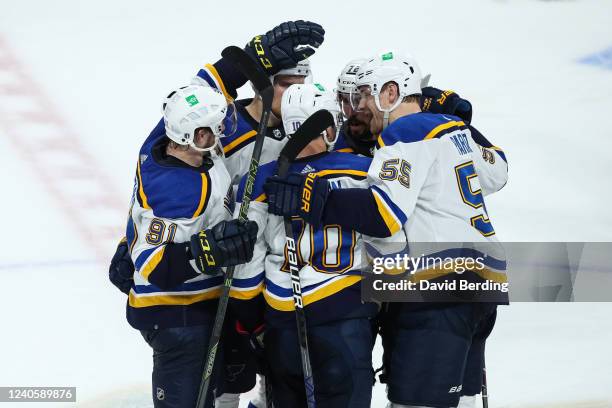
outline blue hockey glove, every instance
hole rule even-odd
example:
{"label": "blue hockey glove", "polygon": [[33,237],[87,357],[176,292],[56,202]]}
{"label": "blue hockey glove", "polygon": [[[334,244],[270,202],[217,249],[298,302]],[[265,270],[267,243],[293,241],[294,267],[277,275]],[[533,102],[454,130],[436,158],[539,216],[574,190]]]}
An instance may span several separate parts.
{"label": "blue hockey glove", "polygon": [[437,88],[431,87],[426,87],[422,89],[421,104],[421,109],[426,112],[446,114],[454,115],[460,117],[466,124],[470,124],[472,117],[472,105],[468,100],[461,98],[456,92],[449,90],[443,91]]}
{"label": "blue hockey glove", "polygon": [[224,267],[247,263],[252,259],[254,247],[257,237],[258,226],[256,222],[250,221],[245,222],[235,219],[236,220],[222,221],[210,229],[202,230],[198,233],[192,236],[190,242],[191,253],[195,259],[198,269],[205,274],[214,275],[220,273],[220,267]]}
{"label": "blue hockey glove", "polygon": [[323,43],[325,31],[321,25],[307,21],[299,20],[285,22],[275,27],[265,34],[256,36],[246,45],[245,50],[254,60],[258,62],[268,75],[274,75],[283,69],[296,67],[297,63],[309,57],[315,53],[315,48],[317,48]]}
{"label": "blue hockey glove", "polygon": [[133,284],[133,275],[135,270],[128,248],[127,239],[124,237],[120,242],[112,259],[109,268],[109,280],[123,293],[128,294]]}
{"label": "blue hockey glove", "polygon": [[309,173],[305,175],[297,174],[291,174],[287,177],[283,178],[276,176],[268,178],[263,187],[267,197],[268,205],[268,212],[281,216],[299,216],[315,228],[321,225],[325,203],[329,193],[329,184],[327,180],[319,177],[314,173]]}

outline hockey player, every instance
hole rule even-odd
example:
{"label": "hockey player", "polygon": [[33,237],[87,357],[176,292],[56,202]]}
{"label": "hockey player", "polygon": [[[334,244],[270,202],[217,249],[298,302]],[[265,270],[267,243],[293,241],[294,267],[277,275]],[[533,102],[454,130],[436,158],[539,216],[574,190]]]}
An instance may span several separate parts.
{"label": "hockey player", "polygon": [[[472,132],[459,117],[421,112],[419,102],[421,95],[420,72],[415,60],[391,52],[373,57],[360,67],[356,83],[361,96],[358,109],[367,109],[372,115],[370,130],[373,134],[380,134],[372,163],[368,171],[369,189],[330,189],[325,178],[310,180],[307,189],[311,193],[310,206],[303,208],[293,203],[305,192],[304,178],[289,177],[283,180],[269,180],[267,187],[277,192],[268,198],[270,212],[285,216],[298,216],[309,224],[335,224],[374,236],[388,236],[404,227],[412,248],[431,257],[440,254],[427,252],[427,242],[449,243],[446,254],[463,255],[461,248],[452,247],[452,243],[474,243],[478,248],[486,246],[485,269],[466,271],[467,277],[498,282],[506,281],[503,255],[484,204],[484,196],[501,189],[507,180],[507,166],[503,152]],[[472,395],[479,393],[482,374],[482,347],[493,326],[496,307],[494,303],[391,303],[384,339],[389,401],[391,407],[456,407],[461,394]],[[413,280],[453,279],[458,276],[453,271],[411,270]]]}
{"label": "hockey player", "polygon": [[[138,158],[133,196],[126,233],[127,241],[136,271],[128,299],[127,316],[129,323],[140,331],[153,350],[153,398],[155,407],[189,407],[195,405],[204,363],[204,352],[207,347],[223,278],[221,268],[246,262],[251,259],[257,231],[257,223],[233,221],[224,201],[231,181],[220,155],[220,138],[232,127],[227,100],[221,92],[208,86],[190,85],[171,92],[163,106],[163,118],[143,144]],[[205,405],[213,407],[212,394]]]}
{"label": "hockey player", "polygon": [[[293,83],[302,83],[310,73],[308,62],[303,60],[312,55],[324,39],[324,30],[319,24],[300,20],[282,23],[265,34],[256,36],[248,43],[245,49],[271,77],[274,83],[273,115],[271,117],[261,159],[262,163],[274,159],[284,144],[284,133],[279,121],[280,113],[280,101],[285,88]],[[261,100],[257,96],[251,100],[236,101],[235,105],[237,112],[237,131],[221,139],[225,163],[233,183],[237,184],[247,169],[251,154],[258,119],[262,109]],[[213,64],[208,64],[199,71],[194,83],[213,87],[221,91],[229,101],[236,97],[236,90],[247,81],[229,62],[223,58]],[[109,276],[112,282],[124,292],[128,293],[132,286],[134,269],[126,242],[122,240],[111,262]],[[251,380],[241,378],[230,373],[226,378],[235,380],[224,387],[227,392],[239,393],[250,389]],[[248,290],[239,286],[231,292],[232,296],[253,296],[262,289]],[[227,395],[219,406],[232,407],[238,405],[238,397]],[[228,346],[226,357],[232,358],[231,351],[241,348],[242,344]],[[236,337],[231,335],[224,336],[224,341]],[[231,196],[228,200],[230,208],[233,201]],[[234,281],[240,286],[241,281]],[[249,370],[239,370],[244,373]],[[233,327],[233,322],[228,326]]]}
{"label": "hockey player", "polygon": [[[361,64],[368,61],[362,57],[348,62],[340,73],[337,79],[336,94],[342,115],[341,126],[335,147],[336,151],[350,152],[372,157],[377,137],[370,132],[369,124],[372,116],[369,110],[365,109],[361,110],[356,109],[358,104],[359,93],[355,85],[356,75]],[[443,113],[458,116],[469,126],[472,115],[472,108],[471,103],[454,92],[449,90],[442,90],[423,84],[429,80],[422,80],[423,89],[420,102],[421,110],[434,113]],[[471,129],[473,133],[476,129]]]}
{"label": "hockey player", "polygon": [[[372,240],[352,230],[331,224],[315,226],[296,218],[292,222],[297,245],[303,298],[308,327],[308,332],[317,407],[369,407],[373,377],[371,363],[372,329],[370,319],[377,313],[377,305],[360,301],[360,261],[366,240]],[[265,338],[265,353],[270,365],[274,405],[280,407],[305,407],[306,403],[290,278],[287,266],[283,218],[268,214],[268,198],[276,192],[264,188],[264,181],[275,174],[277,166],[275,161],[261,167],[256,180],[249,215],[260,227],[253,262],[237,267],[236,275],[246,279],[265,280],[260,271],[265,270],[266,329]],[[335,129],[330,128],[307,146],[291,166],[292,172],[316,174],[328,180],[335,189],[365,186],[370,159],[347,153],[331,152],[335,138]],[[322,108],[338,114],[333,93],[325,91],[316,83],[290,86],[282,98],[282,118],[286,133],[292,134],[309,115]],[[236,196],[241,199],[245,184],[244,178]]]}

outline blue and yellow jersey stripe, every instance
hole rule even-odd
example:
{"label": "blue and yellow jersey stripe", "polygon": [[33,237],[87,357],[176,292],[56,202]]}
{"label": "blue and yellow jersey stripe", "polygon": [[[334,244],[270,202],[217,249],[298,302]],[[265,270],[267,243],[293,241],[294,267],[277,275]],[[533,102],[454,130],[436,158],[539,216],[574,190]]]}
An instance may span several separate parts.
{"label": "blue and yellow jersey stripe", "polygon": [[411,143],[439,138],[454,131],[468,129],[463,121],[454,116],[421,112],[414,114],[405,116],[398,119],[391,124],[378,136],[376,145],[378,149],[398,143]]}
{"label": "blue and yellow jersey stripe", "polygon": [[371,191],[376,203],[380,215],[384,221],[386,226],[391,234],[392,235],[399,231],[407,221],[407,218],[403,211],[396,205],[392,201],[385,192],[378,187],[372,185]]}
{"label": "blue and yellow jersey stripe", "polygon": [[[339,275],[317,284],[302,288],[303,302],[305,307],[323,299],[330,297],[345,289],[354,285],[361,281],[362,277],[359,271],[354,271],[358,274],[352,274],[348,273]],[[295,307],[291,289],[280,287],[267,279],[264,293],[264,297],[268,305],[277,311],[288,312],[294,311]]]}
{"label": "blue and yellow jersey stripe", "polygon": [[204,68],[200,69],[197,75],[199,77],[206,81],[208,85],[221,91],[224,95],[228,101],[233,101],[233,97],[231,95],[227,90],[225,85],[221,77],[214,66],[211,64],[206,64]]}

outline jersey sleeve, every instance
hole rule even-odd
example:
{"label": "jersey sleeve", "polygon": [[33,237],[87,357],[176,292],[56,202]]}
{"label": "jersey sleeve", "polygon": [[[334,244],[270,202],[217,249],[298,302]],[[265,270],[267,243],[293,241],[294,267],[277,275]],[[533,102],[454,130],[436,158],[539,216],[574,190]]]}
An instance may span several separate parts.
{"label": "jersey sleeve", "polygon": [[470,132],[473,140],[477,145],[477,149],[472,149],[473,153],[472,155],[475,168],[480,182],[483,195],[488,195],[496,192],[503,188],[507,182],[508,178],[508,166],[505,154],[501,148],[495,146],[491,143],[476,129],[470,126]]}
{"label": "jersey sleeve", "polygon": [[154,217],[150,211],[141,215],[138,220],[133,220],[134,224],[138,225],[135,229],[141,232],[132,246],[131,255],[136,271],[148,282],[164,290],[171,289],[199,275],[192,262],[189,246],[189,241],[180,243],[172,242],[161,242],[173,235],[186,236],[193,230],[193,220],[182,220]]}
{"label": "jersey sleeve", "polygon": [[198,72],[191,82],[194,84],[203,85],[213,87],[221,91],[229,101],[234,100],[237,96],[237,89],[246,83],[247,79],[234,67],[232,63],[223,58],[213,64],[207,64],[202,68]]}

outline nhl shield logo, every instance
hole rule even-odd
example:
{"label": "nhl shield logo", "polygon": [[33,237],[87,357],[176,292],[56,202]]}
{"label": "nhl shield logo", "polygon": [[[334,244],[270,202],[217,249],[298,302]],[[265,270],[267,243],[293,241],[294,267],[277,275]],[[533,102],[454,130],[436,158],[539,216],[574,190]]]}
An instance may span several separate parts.
{"label": "nhl shield logo", "polygon": [[156,398],[161,401],[165,399],[165,392],[163,388],[157,387],[156,390]]}

